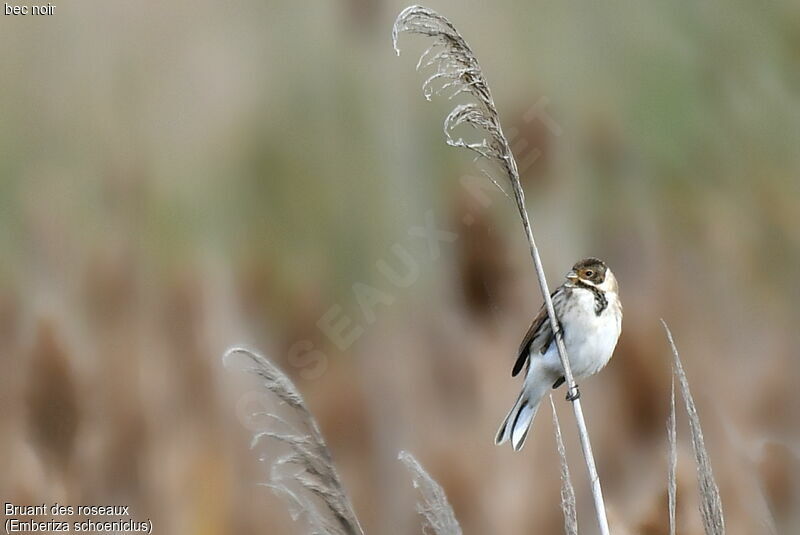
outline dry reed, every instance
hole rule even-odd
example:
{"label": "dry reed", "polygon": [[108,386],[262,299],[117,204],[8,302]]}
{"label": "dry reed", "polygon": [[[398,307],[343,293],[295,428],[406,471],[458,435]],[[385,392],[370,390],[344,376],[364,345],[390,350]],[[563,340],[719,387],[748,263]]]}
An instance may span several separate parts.
{"label": "dry reed", "polygon": [[676,535],[676,514],[677,492],[677,434],[675,402],[675,383],[673,374],[671,385],[670,412],[667,423],[667,431],[669,451],[668,490],[668,502],[669,524],[670,535]]}
{"label": "dry reed", "polygon": [[566,535],[577,535],[578,530],[575,492],[572,483],[569,469],[559,421],[552,396],[551,394],[549,398],[551,406],[555,438],[556,438],[557,449],[560,461],[562,486],[561,487],[561,506],[564,518],[564,527]]}
{"label": "dry reed", "polygon": [[[291,516],[295,521],[304,516],[313,535],[360,535],[364,533],[333,463],[332,456],[315,419],[291,379],[266,358],[246,348],[232,348],[225,353],[223,359],[227,364],[235,354],[245,356],[252,364],[244,370],[261,378],[263,387],[281,403],[289,407],[298,426],[291,424],[288,419],[271,412],[260,412],[252,415],[269,417],[267,429],[254,433],[250,447],[256,448],[265,438],[289,446],[289,453],[259,460],[269,463],[269,481],[264,484],[289,503]],[[443,490],[410,453],[401,451],[398,457],[412,473],[414,487],[419,489],[422,497],[416,509],[424,517],[426,532],[428,527],[437,535],[461,535],[461,529]],[[287,466],[301,469],[288,472],[284,470]]]}
{"label": "dry reed", "polygon": [[669,341],[673,356],[673,374],[677,378],[688,417],[693,449],[697,471],[698,487],[700,498],[700,511],[706,535],[723,535],[725,530],[722,506],[719,490],[713,475],[710,460],[706,448],[698,413],[680,357],[671,333],[665,321],[661,320]]}
{"label": "dry reed", "polygon": [[424,518],[423,532],[428,533],[427,528],[431,529],[435,535],[461,535],[462,531],[443,489],[424,469],[410,452],[401,451],[398,457],[413,474],[413,486],[420,491],[421,499],[417,504],[417,511]]}
{"label": "dry reed", "polygon": [[[496,106],[475,54],[449,20],[431,9],[416,5],[405,8],[398,16],[393,27],[392,37],[395,50],[399,55],[398,40],[399,34],[405,32],[418,34],[434,38],[433,44],[421,55],[416,68],[433,68],[434,72],[423,83],[423,93],[428,100],[433,95],[449,91],[449,99],[463,94],[471,98],[470,102],[456,105],[444,120],[444,131],[448,145],[469,149],[480,159],[498,167],[509,181],[530,249],[544,303],[555,338],[575,416],[594,501],[598,524],[602,534],[607,535],[609,530],[602,490],[581,405],[557,318],[554,311],[549,289],[527,211],[517,165],[508,140],[503,131]],[[454,135],[454,130],[461,127],[470,127],[479,134],[480,141],[470,142]],[[488,171],[483,170],[485,175],[504,191]]]}
{"label": "dry reed", "polygon": [[[270,460],[260,459],[269,462],[269,481],[264,484],[288,501],[293,520],[305,516],[313,534],[354,535],[364,534],[333,463],[332,457],[316,421],[293,382],[266,358],[246,348],[231,348],[223,358],[228,363],[233,355],[243,355],[254,363],[245,370],[261,378],[264,388],[291,409],[300,425],[292,425],[288,420],[273,413],[258,414],[254,416],[267,416],[278,427],[285,429],[280,431],[270,428],[255,433],[250,446],[254,448],[267,438],[289,446],[289,452]],[[286,467],[300,468],[299,472],[285,472]]]}

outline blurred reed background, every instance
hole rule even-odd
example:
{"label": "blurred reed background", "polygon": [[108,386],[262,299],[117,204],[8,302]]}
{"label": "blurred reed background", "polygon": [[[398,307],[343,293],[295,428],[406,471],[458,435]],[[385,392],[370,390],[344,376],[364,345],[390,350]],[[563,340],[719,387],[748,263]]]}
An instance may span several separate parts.
{"label": "blurred reed background", "polygon": [[[0,498],[17,503],[121,503],[131,505],[136,519],[151,518],[158,534],[295,533],[283,503],[256,483],[265,479],[240,414],[245,385],[221,367],[220,356],[230,344],[251,343],[292,375],[318,418],[367,533],[418,533],[413,489],[396,453],[411,450],[444,488],[466,533],[560,533],[559,470],[550,420],[544,408],[521,455],[493,446],[493,435],[519,387],[509,374],[518,343],[541,300],[514,205],[495,189],[476,197],[470,156],[445,146],[440,125],[450,103],[421,99],[414,63],[424,44],[407,38],[399,60],[391,49],[390,29],[403,1],[323,0],[311,3],[178,1],[162,3],[82,1],[59,3],[54,17],[0,17],[0,364]],[[658,320],[663,317],[673,330],[698,402],[731,534],[800,531],[799,299],[800,227],[800,7],[797,3],[730,0],[655,2],[436,2],[428,4],[454,21],[480,59],[521,163],[536,235],[553,287],[576,259],[593,254],[606,259],[620,280],[625,317],[621,342],[609,368],[581,388],[614,533],[667,534],[667,452],[665,426],[669,402],[670,352]],[[701,533],[688,431],[679,426],[678,532]],[[557,395],[583,530],[594,530],[592,506],[572,419],[559,391]],[[350,320],[339,343],[317,324]],[[428,243],[419,226],[452,233]],[[554,123],[529,117],[537,103]]]}

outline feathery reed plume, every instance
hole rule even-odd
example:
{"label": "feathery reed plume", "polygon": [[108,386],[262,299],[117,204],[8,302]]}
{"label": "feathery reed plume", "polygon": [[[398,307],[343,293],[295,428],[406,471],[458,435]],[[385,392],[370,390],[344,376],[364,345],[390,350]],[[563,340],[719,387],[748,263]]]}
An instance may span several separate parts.
{"label": "feathery reed plume", "polygon": [[706,535],[723,535],[725,530],[721,499],[718,487],[713,476],[710,460],[705,445],[698,413],[680,357],[674,342],[672,334],[665,321],[661,320],[667,335],[673,355],[673,371],[678,380],[688,417],[697,472],[698,486],[700,497],[700,511]]}
{"label": "feathery reed plume", "polygon": [[677,468],[677,435],[676,422],[675,399],[675,383],[673,374],[671,386],[670,413],[667,422],[667,431],[669,447],[668,495],[669,527],[670,531],[670,535],[676,535],[676,512],[677,480],[676,476]]}
{"label": "feathery reed plume", "polygon": [[[280,401],[291,409],[299,422],[299,426],[292,425],[289,421],[273,413],[257,414],[269,417],[275,424],[275,429],[255,432],[250,447],[254,448],[267,438],[288,446],[289,452],[271,460],[269,481],[265,485],[287,500],[294,521],[304,514],[314,534],[353,535],[363,535],[363,531],[333,463],[331,454],[323,438],[318,425],[292,381],[266,358],[245,348],[236,347],[227,351],[222,359],[227,363],[233,355],[239,354],[247,357],[255,364],[245,370],[261,378],[264,387]],[[286,473],[286,466],[299,467],[299,472]],[[320,508],[316,502],[321,502],[326,510]]]}
{"label": "feathery reed plume", "polygon": [[[392,33],[394,49],[399,54],[398,37],[401,32],[415,33],[434,38],[434,42],[420,57],[417,68],[434,68],[434,73],[423,83],[423,92],[426,98],[449,91],[449,98],[464,94],[471,97],[471,102],[457,105],[444,120],[444,131],[449,145],[468,149],[491,164],[498,166],[509,181],[528,242],[539,284],[564,372],[565,380],[575,416],[588,473],[599,527],[602,534],[607,535],[609,530],[599,476],[597,472],[577,387],[572,374],[560,327],[554,311],[549,289],[527,211],[516,161],[500,124],[498,112],[476,56],[450,21],[431,9],[416,5],[405,8],[398,16],[394,24]],[[469,142],[453,137],[453,131],[460,126],[468,126],[484,136],[479,142]],[[484,174],[503,191],[501,187],[485,169]]]}
{"label": "feathery reed plume", "polygon": [[424,519],[423,533],[428,533],[428,528],[432,529],[435,535],[462,535],[460,526],[448,501],[445,493],[441,486],[429,475],[411,453],[401,450],[398,457],[413,474],[413,486],[420,490],[422,500],[417,503],[417,510]]}
{"label": "feathery reed plume", "polygon": [[550,394],[550,401],[552,412],[553,422],[558,454],[560,459],[562,487],[561,488],[561,506],[564,518],[564,526],[566,535],[578,535],[578,530],[575,492],[572,484],[564,445],[559,421],[552,396]]}
{"label": "feathery reed plume", "polygon": [[[458,105],[445,117],[444,128],[447,143],[451,146],[469,149],[481,157],[500,166],[509,177],[517,175],[516,163],[499,121],[499,115],[477,59],[468,45],[449,20],[430,9],[420,6],[410,6],[400,13],[394,25],[392,35],[394,49],[399,56],[398,37],[401,32],[416,33],[434,37],[434,43],[421,55],[416,69],[435,67],[435,72],[423,83],[423,92],[426,99],[449,90],[451,99],[467,92],[475,101]],[[454,130],[464,124],[483,132],[488,137],[472,143],[453,137]]]}

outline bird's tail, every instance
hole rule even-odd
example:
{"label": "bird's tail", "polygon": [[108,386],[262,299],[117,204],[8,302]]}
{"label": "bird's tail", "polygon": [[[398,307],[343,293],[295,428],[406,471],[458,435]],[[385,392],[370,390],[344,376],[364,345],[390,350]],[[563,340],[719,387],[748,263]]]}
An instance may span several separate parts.
{"label": "bird's tail", "polygon": [[514,405],[504,420],[497,433],[495,443],[499,445],[510,439],[514,450],[519,451],[523,446],[533,419],[537,411],[542,398],[549,388],[549,383],[541,381],[536,381],[529,377],[526,381],[524,386]]}

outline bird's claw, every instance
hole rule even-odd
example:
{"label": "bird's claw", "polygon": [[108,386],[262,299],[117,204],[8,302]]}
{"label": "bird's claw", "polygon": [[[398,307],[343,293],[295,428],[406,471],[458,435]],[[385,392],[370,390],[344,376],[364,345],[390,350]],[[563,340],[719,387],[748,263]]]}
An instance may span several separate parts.
{"label": "bird's claw", "polygon": [[572,402],[577,401],[580,397],[580,392],[578,388],[578,387],[577,383],[574,388],[569,390],[568,391],[566,395],[566,400]]}
{"label": "bird's claw", "polygon": [[562,338],[563,341],[564,335],[564,330],[562,325],[560,321],[557,324],[556,336]]}

